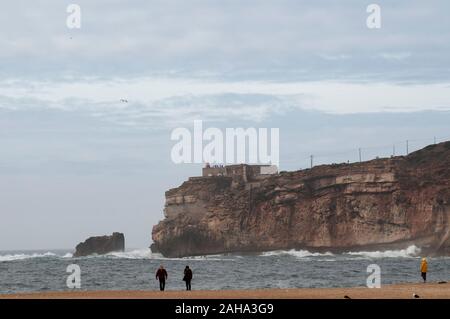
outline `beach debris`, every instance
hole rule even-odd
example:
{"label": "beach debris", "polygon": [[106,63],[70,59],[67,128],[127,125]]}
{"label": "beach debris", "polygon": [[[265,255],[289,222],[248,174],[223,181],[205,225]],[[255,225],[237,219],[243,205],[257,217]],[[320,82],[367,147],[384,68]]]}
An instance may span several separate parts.
{"label": "beach debris", "polygon": [[352,298],[347,295],[346,296],[345,294],[344,299],[350,299]]}
{"label": "beach debris", "polygon": [[444,281],[439,281],[438,284],[445,284],[448,282]]}
{"label": "beach debris", "polygon": [[413,298],[420,298],[420,296],[414,293],[413,294]]}

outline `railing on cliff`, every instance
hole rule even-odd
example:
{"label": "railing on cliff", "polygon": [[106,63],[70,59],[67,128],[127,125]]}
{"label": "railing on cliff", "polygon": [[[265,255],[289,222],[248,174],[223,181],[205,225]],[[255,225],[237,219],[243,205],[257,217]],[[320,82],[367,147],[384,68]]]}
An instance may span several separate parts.
{"label": "railing on cliff", "polygon": [[311,168],[318,165],[334,164],[339,163],[356,163],[381,158],[389,158],[397,156],[405,156],[426,146],[436,144],[450,140],[450,136],[440,137],[435,137],[430,138],[412,139],[401,141],[397,141],[390,144],[355,147],[334,152],[309,152],[309,156],[303,153],[303,155],[297,156],[293,155],[292,158],[287,159],[282,157],[280,159],[280,166],[293,170]]}

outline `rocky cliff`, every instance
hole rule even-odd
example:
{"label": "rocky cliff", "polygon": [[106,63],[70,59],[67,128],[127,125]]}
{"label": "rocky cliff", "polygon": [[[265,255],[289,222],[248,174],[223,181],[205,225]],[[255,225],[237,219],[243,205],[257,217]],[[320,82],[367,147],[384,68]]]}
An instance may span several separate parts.
{"label": "rocky cliff", "polygon": [[76,246],[76,250],[73,257],[77,257],[86,256],[94,254],[106,254],[110,252],[120,251],[124,251],[125,243],[124,234],[122,233],[115,232],[110,236],[100,236],[92,237],[88,238],[84,243],[80,243]]}
{"label": "rocky cliff", "polygon": [[353,250],[392,249],[403,248],[412,244],[419,246],[424,254],[450,255],[450,142],[429,146],[408,156],[396,157],[352,164],[323,165],[309,169],[256,178],[246,181],[233,177],[203,177],[191,178],[179,187],[166,192],[165,219],[153,228],[152,236],[153,240],[152,250],[173,257],[231,252],[262,251],[284,249],[302,249],[338,252]]}

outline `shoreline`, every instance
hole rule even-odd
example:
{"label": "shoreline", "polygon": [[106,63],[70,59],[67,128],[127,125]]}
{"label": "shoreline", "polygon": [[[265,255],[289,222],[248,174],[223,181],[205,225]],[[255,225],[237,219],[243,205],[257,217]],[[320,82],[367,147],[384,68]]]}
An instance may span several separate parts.
{"label": "shoreline", "polygon": [[178,290],[169,290],[162,292],[154,290],[147,290],[135,291],[131,290],[115,291],[65,291],[0,294],[0,299],[344,299],[344,296],[348,296],[352,299],[414,299],[413,294],[418,295],[422,299],[450,299],[450,283],[407,283],[403,284],[386,285],[379,288],[356,287],[350,288],[294,288],[284,289],[280,288],[241,290],[194,290],[190,291]]}

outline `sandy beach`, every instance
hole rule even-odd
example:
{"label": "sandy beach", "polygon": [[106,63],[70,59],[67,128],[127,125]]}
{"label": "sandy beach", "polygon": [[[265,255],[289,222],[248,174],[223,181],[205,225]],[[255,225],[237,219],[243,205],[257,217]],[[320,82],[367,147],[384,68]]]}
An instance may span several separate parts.
{"label": "sandy beach", "polygon": [[426,283],[419,284],[407,284],[387,285],[377,289],[371,289],[363,287],[351,288],[311,288],[289,289],[270,289],[248,290],[232,290],[210,291],[203,290],[197,291],[166,291],[162,292],[158,291],[76,291],[34,293],[10,294],[6,294],[0,295],[0,299],[343,299],[345,295],[353,299],[412,299],[414,293],[423,299],[450,299],[450,284]]}

